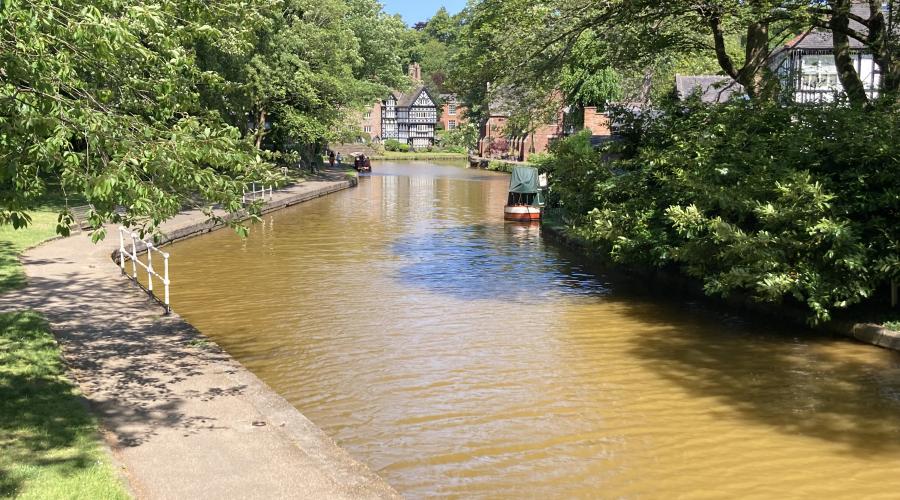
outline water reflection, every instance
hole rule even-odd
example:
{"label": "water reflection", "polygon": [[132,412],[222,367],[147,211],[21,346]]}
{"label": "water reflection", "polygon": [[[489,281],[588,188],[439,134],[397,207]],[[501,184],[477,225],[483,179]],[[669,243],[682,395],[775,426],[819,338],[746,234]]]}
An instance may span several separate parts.
{"label": "water reflection", "polygon": [[508,177],[449,165],[378,164],[357,188],[267,216],[245,242],[225,230],[172,246],[175,309],[241,361],[345,447],[409,497],[783,497],[890,497],[900,490],[900,355],[868,346],[814,336],[787,327],[716,314],[695,303],[660,299],[627,292],[630,283],[593,274],[579,257],[546,244],[536,227],[505,224],[501,219]]}
{"label": "water reflection", "polygon": [[586,274],[575,275],[562,268],[560,260],[555,258],[545,250],[538,224],[506,224],[459,226],[404,236],[395,241],[391,249],[405,264],[396,270],[393,277],[412,289],[422,288],[432,292],[447,294],[463,299],[495,299],[499,297],[524,302],[546,300],[549,295],[570,293],[601,294],[607,290],[595,277]]}

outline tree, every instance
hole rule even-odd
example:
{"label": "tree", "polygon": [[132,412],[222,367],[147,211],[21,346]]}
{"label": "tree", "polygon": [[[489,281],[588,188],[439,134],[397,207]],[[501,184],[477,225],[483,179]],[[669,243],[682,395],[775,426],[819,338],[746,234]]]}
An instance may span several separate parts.
{"label": "tree", "polygon": [[[896,99],[900,90],[900,21],[897,14],[900,9],[900,2],[895,0],[884,2],[873,0],[865,2],[856,2],[849,0],[828,0],[827,2],[814,4],[809,8],[812,15],[811,23],[819,28],[832,30],[836,63],[840,80],[851,102],[858,105],[868,102],[863,86],[850,55],[850,38],[857,40],[870,52],[881,73],[881,90],[886,99]],[[868,7],[868,16],[860,15],[852,9],[853,3],[861,3]]]}
{"label": "tree", "polygon": [[450,44],[454,43],[457,35],[456,22],[449,14],[446,8],[442,6],[427,22],[421,31],[428,37],[432,39],[446,44]]}
{"label": "tree", "polygon": [[[276,182],[271,165],[261,159],[283,160],[298,152],[311,161],[344,115],[405,80],[399,68],[400,34],[407,30],[399,19],[385,14],[376,0],[224,0],[210,3],[198,0],[137,1],[133,0],[11,0],[0,8],[0,222],[20,227],[29,222],[27,212],[52,182],[67,193],[81,193],[95,208],[90,221],[96,229],[108,220],[152,230],[187,204],[218,205],[231,213],[242,209],[240,197],[247,182]],[[60,232],[65,232],[71,219],[65,211],[60,216]]]}
{"label": "tree", "polygon": [[[0,223],[9,223],[18,228],[30,222],[27,212],[46,190],[48,182],[59,184],[65,193],[82,193],[95,208],[90,218],[97,239],[104,236],[100,226],[107,219],[153,231],[161,221],[177,213],[187,201],[199,196],[207,207],[218,204],[231,213],[241,209],[240,197],[244,183],[270,179],[272,175],[240,138],[240,132],[203,108],[197,96],[208,76],[199,70],[191,53],[184,48],[189,40],[212,36],[226,36],[214,26],[197,19],[179,17],[185,4],[126,1],[99,1],[88,4],[72,0],[24,0],[6,2],[0,11],[0,154]],[[66,211],[60,214],[59,232],[66,233],[72,217]],[[214,8],[226,12],[239,6],[225,1]]]}
{"label": "tree", "polygon": [[409,30],[404,37],[404,44],[406,48],[405,64],[417,62],[421,65],[424,83],[429,87],[441,93],[448,92],[445,82],[450,71],[452,58],[455,52],[455,44],[459,30],[459,16],[450,16],[446,9],[441,7],[434,16],[427,21]]}

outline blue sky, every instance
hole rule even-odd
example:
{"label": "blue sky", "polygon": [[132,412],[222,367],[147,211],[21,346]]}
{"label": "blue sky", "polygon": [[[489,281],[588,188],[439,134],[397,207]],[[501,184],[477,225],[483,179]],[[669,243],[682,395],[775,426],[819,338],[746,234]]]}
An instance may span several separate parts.
{"label": "blue sky", "polygon": [[451,15],[460,11],[466,6],[466,0],[381,0],[385,7],[385,11],[391,14],[400,13],[407,24],[411,26],[417,22],[427,20],[442,6],[446,7]]}

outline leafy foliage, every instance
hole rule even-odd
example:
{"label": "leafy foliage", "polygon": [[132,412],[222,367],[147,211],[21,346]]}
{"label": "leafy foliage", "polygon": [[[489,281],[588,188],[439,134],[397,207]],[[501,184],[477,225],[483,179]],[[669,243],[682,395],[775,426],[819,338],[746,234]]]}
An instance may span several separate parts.
{"label": "leafy foliage", "polygon": [[464,123],[451,130],[446,130],[438,132],[438,145],[449,151],[451,151],[463,153],[471,149],[475,149],[479,136],[478,128],[473,123]]}
{"label": "leafy foliage", "polygon": [[[807,305],[816,321],[829,319],[832,311],[862,301],[900,270],[900,179],[897,175],[900,147],[892,138],[900,126],[896,105],[861,112],[839,104],[819,107],[783,107],[760,102],[737,101],[717,107],[694,102],[672,105],[658,114],[638,116],[623,113],[616,118],[624,125],[623,141],[600,153],[591,150],[585,135],[577,135],[555,145],[553,159],[545,166],[552,174],[554,195],[570,215],[575,229],[605,250],[617,262],[642,266],[676,266],[703,280],[708,293],[725,295],[741,290],[762,301],[794,300]],[[600,154],[622,155],[605,166]]]}
{"label": "leafy foliage", "polygon": [[[300,157],[312,161],[346,111],[363,105],[404,80],[399,65],[399,35],[406,30],[398,18],[385,15],[376,0],[224,0],[211,3],[187,0],[141,2],[134,0],[10,0],[0,6],[0,224],[22,227],[29,223],[29,212],[52,184],[67,194],[78,194],[95,208],[90,218],[95,238],[103,238],[102,224],[110,220],[151,232],[186,205],[205,207],[213,219],[213,205],[233,213],[242,209],[240,197],[247,182],[276,182],[279,178],[265,159],[296,164]],[[58,232],[65,234],[72,219],[66,206],[60,211]]]}
{"label": "leafy foliage", "polygon": [[[26,0],[6,3],[0,13],[0,66],[3,76],[0,86],[0,154],[3,158],[0,174],[0,222],[22,227],[30,220],[26,212],[44,192],[49,179],[58,182],[66,192],[81,192],[96,209],[90,220],[96,229],[107,219],[134,225],[139,218],[147,218],[146,226],[152,230],[164,219],[177,213],[188,198],[197,195],[230,211],[238,211],[241,186],[246,180],[264,178],[268,173],[235,130],[206,113],[199,104],[198,91],[207,75],[198,70],[184,42],[216,29],[210,26],[182,21],[172,4],[102,1],[87,5],[73,1]],[[61,212],[59,231],[65,233],[71,217]],[[124,213],[116,213],[117,205],[127,208]]]}

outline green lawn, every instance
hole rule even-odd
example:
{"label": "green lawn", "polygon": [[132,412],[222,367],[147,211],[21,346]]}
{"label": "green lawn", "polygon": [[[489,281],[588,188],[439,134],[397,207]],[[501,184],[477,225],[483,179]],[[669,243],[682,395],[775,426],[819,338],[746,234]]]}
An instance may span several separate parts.
{"label": "green lawn", "polygon": [[18,260],[18,254],[27,248],[35,245],[56,235],[57,213],[47,210],[30,212],[33,221],[27,228],[16,230],[8,225],[0,225],[0,293],[20,288],[25,285],[25,275]]}
{"label": "green lawn", "polygon": [[407,153],[391,151],[385,151],[384,153],[373,156],[372,159],[375,160],[383,159],[388,160],[422,160],[465,159],[469,156],[464,153],[426,152],[411,152]]}
{"label": "green lawn", "polygon": [[97,422],[88,412],[78,391],[66,377],[58,346],[43,319],[35,312],[0,313],[0,497],[12,497],[42,499],[110,499],[129,498],[114,468],[100,445]]}

